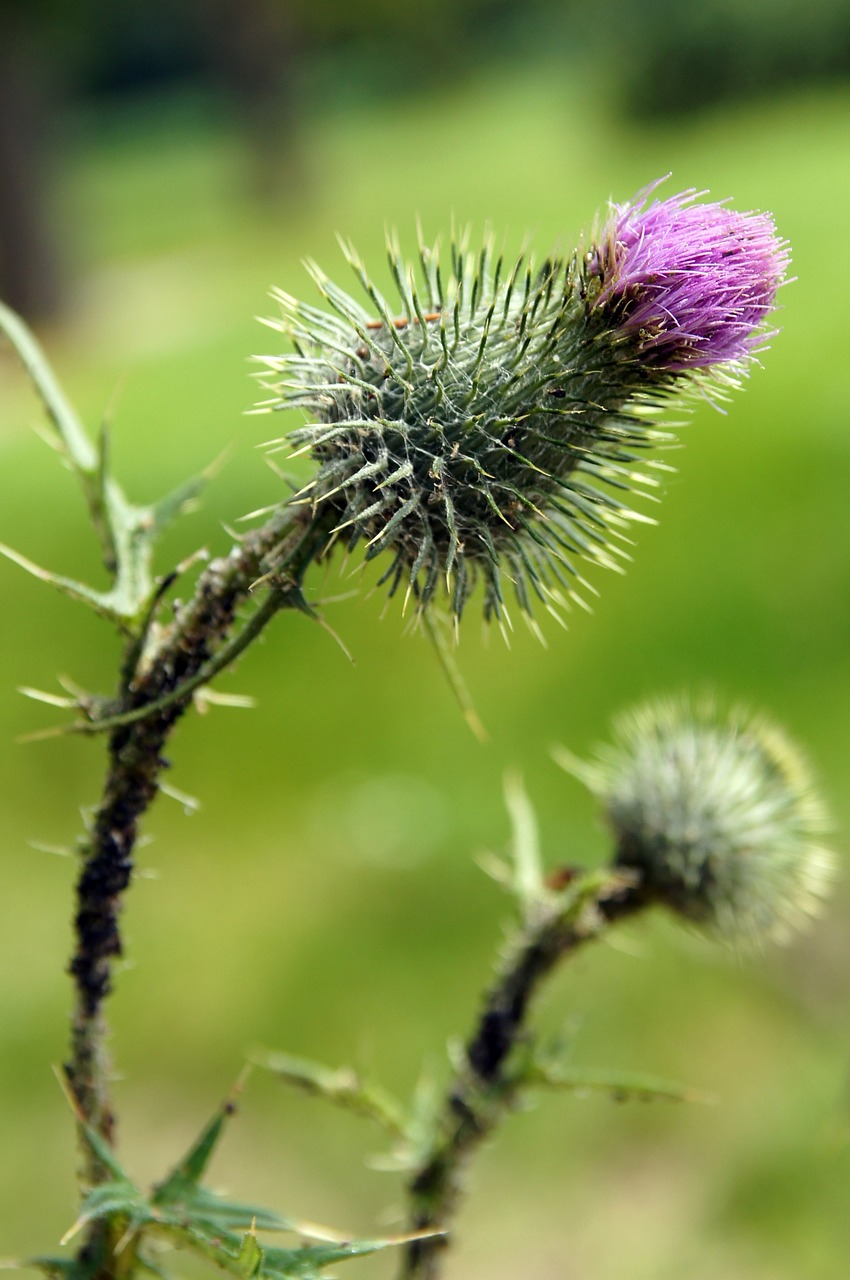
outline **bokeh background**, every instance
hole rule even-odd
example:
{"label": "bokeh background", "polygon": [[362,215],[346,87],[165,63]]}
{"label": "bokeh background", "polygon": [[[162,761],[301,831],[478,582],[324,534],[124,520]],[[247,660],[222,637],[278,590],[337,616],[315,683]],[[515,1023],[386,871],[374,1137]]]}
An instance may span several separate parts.
{"label": "bokeh background", "polygon": [[[457,221],[496,228],[512,251],[531,230],[539,253],[572,245],[598,209],[671,171],[670,192],[695,185],[744,209],[770,208],[793,247],[795,282],[782,292],[781,332],[726,417],[706,405],[689,420],[656,528],[643,531],[628,576],[595,575],[601,594],[592,617],[576,611],[567,634],[546,623],[547,649],[519,629],[509,650],[468,611],[458,656],[491,741],[472,739],[423,636],[406,634],[399,610],[332,569],[311,584],[357,664],[305,618],[284,616],[220,688],[255,695],[258,708],[189,716],[172,743],[172,784],[203,801],[196,814],[163,797],[152,812],[124,922],[128,946],[112,1006],[122,1153],[140,1180],[162,1176],[259,1044],[363,1068],[406,1096],[423,1070],[445,1073],[445,1042],[469,1028],[510,906],[474,858],[507,842],[502,771],[523,771],[551,862],[604,860],[608,845],[589,798],[550,761],[552,742],[587,752],[619,708],[656,691],[707,688],[769,710],[806,744],[847,848],[850,606],[850,380],[844,312],[850,292],[850,15],[843,0],[643,0],[434,0],[424,7],[383,0],[137,0],[9,1],[0,8],[0,292],[30,317],[86,422],[111,422],[115,468],[133,498],[154,499],[236,443],[202,507],[162,547],[162,569],[199,546],[226,547],[222,526],[281,493],[255,445],[296,423],[242,416],[254,398],[248,358],[277,340],[253,318],[271,312],[270,285],[311,296],[300,260],[308,254],[345,279],[335,232],[353,238],[381,281],[385,224],[413,244],[417,214],[430,237]],[[605,1098],[547,1097],[513,1120],[479,1159],[450,1274],[470,1279],[835,1280],[850,1253],[847,894],[841,884],[826,916],[790,950],[743,958],[708,945],[660,917],[590,951],[558,975],[539,1013],[547,1028],[569,1027],[573,1063],[676,1077],[718,1096],[715,1106],[618,1106]],[[4,562],[0,635],[0,1258],[50,1250],[75,1215],[73,1125],[50,1068],[66,1051],[71,861],[30,847],[72,842],[99,790],[101,744],[71,738],[20,746],[15,739],[58,718],[13,692],[21,684],[53,688],[57,673],[109,692],[119,649],[106,627]],[[213,1171],[213,1182],[291,1213],[366,1234],[397,1223],[399,1181],[363,1166],[381,1145],[362,1123],[255,1074]],[[0,538],[61,573],[96,575],[96,548],[72,483],[34,432],[40,408],[7,349],[0,350]],[[391,1275],[390,1261],[352,1263],[350,1276]]]}

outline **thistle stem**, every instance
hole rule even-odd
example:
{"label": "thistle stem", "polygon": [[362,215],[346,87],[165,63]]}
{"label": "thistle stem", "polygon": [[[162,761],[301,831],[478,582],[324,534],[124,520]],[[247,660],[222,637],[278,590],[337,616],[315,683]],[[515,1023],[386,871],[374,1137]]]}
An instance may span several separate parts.
{"label": "thistle stem", "polygon": [[[234,547],[228,556],[213,561],[199,578],[192,600],[180,610],[152,653],[144,656],[133,675],[125,671],[108,742],[108,765],[103,794],[84,848],[76,892],[75,947],[69,968],[75,987],[70,1059],[64,1069],[84,1122],[112,1146],[115,1138],[115,1120],[110,1097],[110,1060],[104,1002],[111,990],[113,964],[122,951],[119,922],[123,896],[130,884],[139,823],[157,794],[159,774],[166,765],[162,752],[171,731],[191,703],[193,692],[236,657],[282,608],[304,608],[300,585],[308,566],[326,550],[330,531],[328,519],[303,508],[286,508]],[[242,629],[233,636],[238,609],[261,579],[267,594]],[[83,1142],[85,1183],[93,1186],[105,1180],[108,1174],[87,1143]]]}
{"label": "thistle stem", "polygon": [[[602,933],[609,924],[642,908],[647,902],[637,888],[606,885],[580,917],[566,919],[561,911],[546,912],[536,923],[527,926],[487,995],[471,1036],[465,1046],[461,1062],[446,1094],[432,1145],[409,1182],[408,1230],[446,1229],[457,1211],[464,1189],[464,1176],[472,1154],[507,1115],[522,1084],[521,1074],[512,1076],[507,1066],[512,1051],[524,1038],[526,1021],[534,996],[559,961]],[[445,1234],[414,1241],[406,1249],[399,1280],[438,1280],[450,1236]]]}

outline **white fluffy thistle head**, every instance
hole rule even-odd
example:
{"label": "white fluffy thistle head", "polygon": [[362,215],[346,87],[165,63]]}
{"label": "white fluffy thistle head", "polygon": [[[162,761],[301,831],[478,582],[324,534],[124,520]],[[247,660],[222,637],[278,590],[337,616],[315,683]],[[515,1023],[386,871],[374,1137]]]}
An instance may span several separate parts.
{"label": "white fluffy thistle head", "polygon": [[738,710],[721,717],[713,703],[671,699],[648,703],[622,715],[615,724],[613,745],[600,748],[594,761],[584,763],[561,751],[555,757],[598,796],[616,839],[615,863],[639,876],[639,890],[697,923],[738,941],[768,937],[783,941],[818,911],[834,877],[834,856],[819,843],[829,824],[805,763],[785,734],[765,719]]}

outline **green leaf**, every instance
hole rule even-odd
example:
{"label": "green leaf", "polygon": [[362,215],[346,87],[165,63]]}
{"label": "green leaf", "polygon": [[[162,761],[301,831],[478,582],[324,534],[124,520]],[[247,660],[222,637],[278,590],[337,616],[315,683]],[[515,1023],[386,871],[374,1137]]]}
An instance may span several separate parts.
{"label": "green leaf", "polygon": [[337,1263],[408,1243],[412,1240],[442,1233],[436,1232],[416,1233],[374,1240],[328,1242],[285,1249],[262,1246],[256,1240],[253,1230],[243,1236],[224,1230],[216,1232],[204,1231],[198,1224],[192,1225],[159,1221],[150,1228],[176,1243],[216,1263],[219,1267],[244,1280],[248,1276],[261,1280],[316,1280],[324,1269]]}
{"label": "green leaf", "polygon": [[83,1136],[90,1147],[93,1155],[104,1169],[108,1169],[113,1178],[114,1184],[125,1184],[139,1194],[130,1177],[124,1172],[124,1168],[107,1141],[89,1124],[84,1124],[82,1120],[78,1122]]}
{"label": "green leaf", "polygon": [[163,1206],[182,1201],[197,1187],[221,1135],[226,1122],[236,1111],[236,1098],[241,1090],[244,1072],[211,1119],[204,1127],[183,1158],[166,1178],[154,1187],[152,1201],[154,1206]]}
{"label": "green leaf", "polygon": [[244,1236],[239,1256],[237,1261],[242,1275],[248,1280],[257,1275],[261,1269],[264,1255],[252,1230]]}
{"label": "green leaf", "polygon": [[190,509],[195,500],[218,471],[230,452],[229,448],[199,473],[177,487],[170,493],[152,505],[148,509],[150,531],[152,536],[158,535],[176,519]]}
{"label": "green leaf", "polygon": [[305,1235],[304,1224],[257,1205],[229,1200],[203,1187],[188,1187],[185,1194],[164,1204],[154,1200],[154,1214],[157,1221],[196,1226],[199,1231],[230,1231],[254,1227],[258,1230],[299,1232]]}
{"label": "green leaf", "polygon": [[127,1178],[119,1181],[100,1184],[91,1190],[84,1199],[79,1216],[60,1243],[66,1244],[86,1225],[91,1222],[112,1220],[119,1218],[126,1221],[128,1228],[134,1231],[153,1220],[151,1208],[142,1193]]}
{"label": "green leaf", "polygon": [[52,1280],[91,1280],[96,1273],[99,1259],[95,1257],[84,1262],[76,1258],[71,1258],[44,1256],[37,1256],[20,1261],[0,1264],[4,1267],[39,1270]]}
{"label": "green leaf", "polygon": [[674,1082],[652,1076],[633,1073],[608,1072],[591,1069],[567,1069],[532,1060],[523,1070],[522,1083],[578,1093],[599,1092],[607,1094],[615,1101],[664,1101],[709,1103],[715,1100],[711,1094]]}
{"label": "green leaf", "polygon": [[444,1234],[437,1232],[413,1233],[379,1239],[311,1245],[292,1250],[273,1248],[265,1249],[261,1269],[258,1275],[269,1280],[291,1280],[295,1277],[301,1277],[306,1280],[317,1275],[324,1269],[337,1263],[373,1254],[389,1248],[398,1247],[415,1239]]}
{"label": "green leaf", "polygon": [[395,1138],[406,1138],[408,1129],[408,1118],[402,1105],[378,1085],[361,1077],[353,1068],[346,1067],[334,1069],[311,1060],[280,1053],[270,1053],[254,1058],[257,1064],[273,1072],[284,1082],[315,1096],[320,1096],[353,1113],[372,1120]]}
{"label": "green leaf", "polygon": [[255,1204],[229,1200],[200,1185],[200,1180],[206,1169],[226,1123],[235,1111],[235,1100],[242,1086],[244,1073],[183,1158],[167,1177],[154,1188],[151,1200],[152,1211],[157,1222],[176,1227],[184,1227],[200,1236],[251,1228],[272,1231],[291,1231],[303,1234],[314,1234],[307,1225]]}
{"label": "green leaf", "polygon": [[56,431],[62,452],[77,472],[91,473],[97,468],[98,462],[95,451],[80,421],[54,375],[36,339],[24,321],[7,307],[0,303],[0,332],[4,332],[16,350],[41,400]]}
{"label": "green leaf", "polygon": [[212,1235],[177,1225],[163,1225],[164,1234],[175,1242],[217,1263],[220,1267],[243,1280],[248,1276],[261,1280],[316,1280],[326,1268],[353,1258],[358,1258],[432,1235],[443,1234],[438,1231],[391,1236],[376,1240],[345,1240],[337,1243],[303,1244],[291,1249],[270,1248],[259,1244],[252,1230],[242,1237],[226,1231]]}
{"label": "green leaf", "polygon": [[95,446],[64,393],[33,333],[18,316],[0,303],[0,332],[5,334],[17,352],[43,404],[55,433],[55,444],[79,482],[101,549],[103,561],[114,582],[109,592],[101,592],[41,569],[5,547],[0,550],[34,575],[88,605],[128,633],[138,625],[155,593],[152,575],[152,551],[157,537],[196,497],[220,464],[221,458],[160,501],[148,506],[137,506],[130,502],[110,473],[108,432],[102,428]]}
{"label": "green leaf", "polygon": [[100,615],[115,623],[121,623],[126,619],[117,605],[115,591],[101,592],[75,580],[56,574],[43,568],[6,545],[0,542],[0,553],[36,578],[51,585],[68,597],[87,605]]}

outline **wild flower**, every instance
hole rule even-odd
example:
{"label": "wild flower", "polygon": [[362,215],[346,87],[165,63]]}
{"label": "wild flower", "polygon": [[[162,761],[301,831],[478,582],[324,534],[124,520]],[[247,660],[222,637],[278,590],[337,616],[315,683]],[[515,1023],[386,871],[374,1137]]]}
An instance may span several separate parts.
{"label": "wild flower", "polygon": [[383,578],[392,594],[401,587],[422,611],[445,584],[454,618],[459,618],[478,578],[483,580],[484,616],[504,619],[507,582],[528,617],[535,597],[549,610],[568,604],[583,585],[580,560],[621,568],[631,524],[648,519],[623,501],[631,488],[658,484],[645,452],[672,439],[657,421],[671,400],[704,385],[707,372],[722,368],[727,388],[762,335],[788,255],[764,215],[738,214],[685,193],[662,202],[617,205],[598,239],[570,257],[546,260],[539,268],[522,256],[507,269],[490,237],[474,252],[465,237],[451,244],[447,262],[420,239],[417,266],[404,263],[395,238],[388,241],[389,264],[399,303],[387,301],[350,245],[343,248],[365,296],[363,306],[308,263],[330,311],[318,309],[277,291],[283,318],[267,322],[286,334],[295,350],[261,357],[263,383],[273,394],[259,408],[304,410],[311,420],[271,447],[310,452],[319,469],[299,498],[329,512],[337,535],[351,548],[365,542],[367,560],[387,551],[390,561]]}
{"label": "wild flower", "polygon": [[782,941],[818,910],[833,880],[833,857],[819,842],[829,824],[805,763],[785,734],[766,719],[737,710],[723,717],[711,702],[697,704],[671,699],[646,704],[622,715],[615,724],[614,744],[601,748],[592,762],[580,762],[564,751],[555,758],[585,783],[600,800],[616,841],[615,865],[636,872],[640,892],[661,901],[690,920],[736,939],[770,937]]}
{"label": "wild flower", "polygon": [[764,337],[764,328],[789,263],[787,245],[778,238],[771,216],[757,213],[740,214],[720,203],[696,203],[699,194],[691,190],[664,200],[648,201],[656,183],[631,202],[614,207],[599,239],[594,267],[603,285],[595,304],[618,315],[621,326],[638,337],[641,358],[676,373],[746,360]]}

